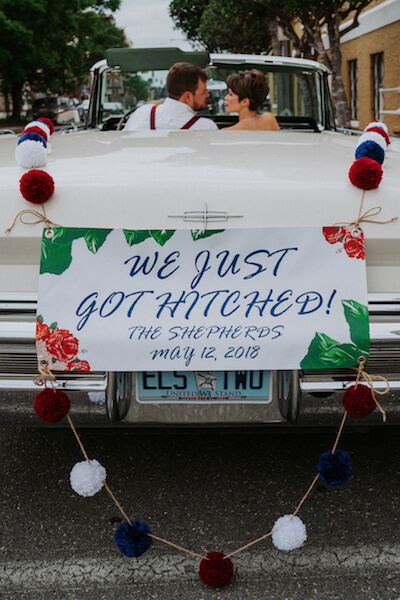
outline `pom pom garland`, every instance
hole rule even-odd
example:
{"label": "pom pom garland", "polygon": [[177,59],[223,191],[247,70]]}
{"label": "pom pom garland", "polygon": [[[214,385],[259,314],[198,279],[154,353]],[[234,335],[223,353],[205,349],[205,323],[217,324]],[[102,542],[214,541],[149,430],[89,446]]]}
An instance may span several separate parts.
{"label": "pom pom garland", "polygon": [[379,127],[370,127],[372,128],[368,129],[368,133],[372,133],[373,132],[377,133],[383,137],[386,143],[386,145],[389,145],[390,143],[390,139],[386,131]]}
{"label": "pom pom garland", "polygon": [[385,151],[380,145],[373,141],[366,141],[359,145],[356,150],[355,154],[355,158],[358,159],[363,157],[367,157],[376,161],[382,165],[384,161],[385,157]]}
{"label": "pom pom garland", "polygon": [[33,169],[23,175],[20,181],[20,190],[23,197],[30,202],[37,204],[45,203],[54,193],[54,182],[51,176],[44,171]]}
{"label": "pom pom garland", "polygon": [[129,557],[139,557],[147,551],[153,542],[152,538],[147,535],[147,534],[151,533],[149,527],[145,524],[135,520],[132,524],[126,521],[118,527],[114,536],[114,541],[122,553]]}
{"label": "pom pom garland", "polygon": [[47,139],[50,135],[50,129],[48,125],[41,121],[37,120],[31,122],[25,126],[24,131],[33,127],[37,127],[41,129],[42,131],[46,133]]}
{"label": "pom pom garland", "polygon": [[317,467],[321,480],[329,486],[338,487],[346,483],[351,476],[352,468],[352,463],[349,454],[343,450],[338,449],[333,453],[330,451],[323,453]]}
{"label": "pom pom garland", "polygon": [[363,157],[357,159],[350,168],[349,173],[349,177],[352,184],[359,188],[366,190],[374,189],[378,187],[383,175],[382,168],[378,162],[368,157]]}
{"label": "pom pom garland", "polygon": [[366,131],[372,128],[377,127],[381,128],[382,129],[388,134],[388,128],[385,123],[375,120],[373,120],[369,122],[364,129],[364,131]]}
{"label": "pom pom garland", "polygon": [[36,395],[34,403],[34,409],[36,413],[44,422],[51,423],[59,423],[68,413],[71,406],[68,396],[63,391],[46,388]]}
{"label": "pom pom garland", "polygon": [[43,136],[42,136],[37,133],[33,132],[30,132],[22,134],[18,141],[18,145],[19,145],[23,142],[30,140],[34,141],[39,142],[46,148],[47,147],[47,143]]}
{"label": "pom pom garland", "polygon": [[50,135],[52,135],[53,134],[55,129],[54,126],[54,125],[50,119],[43,117],[39,118],[38,121],[40,121],[44,123],[48,126],[50,131]]}
{"label": "pom pom garland", "polygon": [[91,459],[90,464],[86,460],[75,464],[70,473],[70,481],[72,489],[78,494],[84,497],[89,497],[93,496],[102,489],[106,476],[106,469],[95,459]]}
{"label": "pom pom garland", "polygon": [[387,146],[386,142],[383,136],[379,133],[373,132],[369,132],[369,131],[362,134],[359,139],[358,142],[357,146],[358,146],[367,141],[373,141],[379,145],[385,150],[386,150]]}
{"label": "pom pom garland", "polygon": [[306,527],[299,517],[294,516],[290,515],[285,515],[277,519],[273,527],[272,534],[272,541],[276,548],[283,551],[289,551],[302,547],[307,538]]}
{"label": "pom pom garland", "polygon": [[200,564],[199,575],[203,582],[209,586],[216,588],[219,588],[227,584],[231,581],[233,574],[233,566],[232,561],[228,558],[224,559],[225,554],[218,552],[211,552],[207,554],[207,559],[203,559]]}
{"label": "pom pom garland", "polygon": [[24,132],[27,133],[36,133],[40,135],[44,138],[47,143],[48,139],[48,136],[46,132],[41,128],[37,126],[30,126],[26,128],[25,128]]}
{"label": "pom pom garland", "polygon": [[44,139],[39,140],[29,139],[28,136],[34,136],[41,137],[36,134],[26,134],[26,138],[22,143],[18,143],[15,153],[15,157],[20,167],[30,169],[32,168],[43,167],[47,164],[47,153]]}
{"label": "pom pom garland", "polygon": [[370,415],[374,411],[377,406],[373,398],[371,389],[365,385],[359,384],[359,385],[348,388],[343,395],[343,406],[351,418],[364,418]]}

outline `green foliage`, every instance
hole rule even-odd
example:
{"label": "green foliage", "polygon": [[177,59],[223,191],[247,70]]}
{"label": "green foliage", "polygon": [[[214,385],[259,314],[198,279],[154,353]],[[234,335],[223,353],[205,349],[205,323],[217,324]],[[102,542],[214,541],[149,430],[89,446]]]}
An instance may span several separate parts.
{"label": "green foliage", "polygon": [[129,91],[131,91],[136,98],[137,101],[141,100],[148,101],[150,93],[150,89],[149,82],[145,80],[139,75],[135,74],[126,81],[125,86]]}
{"label": "green foliage", "polygon": [[352,344],[338,342],[323,333],[316,332],[316,333],[309,346],[307,354],[303,359],[300,365],[302,369],[322,369],[342,367],[344,368],[357,366],[357,360],[361,356],[368,360],[369,346],[369,331],[368,308],[365,306],[353,300],[342,300],[345,318],[349,326]]}
{"label": "green foliage", "polygon": [[255,0],[199,0],[195,2],[188,0],[172,0],[169,6],[169,12],[174,21],[177,28],[181,29],[188,39],[193,42],[199,42],[210,51],[220,51],[224,50],[241,53],[265,53],[270,49],[270,42],[267,21],[270,16],[268,3]]}
{"label": "green foliage", "polygon": [[127,46],[123,30],[117,28],[109,12],[118,9],[120,0],[46,0],[0,0],[0,75],[3,89],[13,92],[13,99],[15,103],[24,83],[28,82],[35,92],[50,93],[54,95],[70,95],[76,92],[82,83],[86,83],[90,65],[104,56],[105,48],[112,46]]}
{"label": "green foliage", "polygon": [[208,4],[202,15],[198,31],[199,36],[206,47],[211,51],[219,51],[224,50],[236,53],[252,53],[256,54],[265,53],[270,49],[270,41],[268,29],[269,12],[267,6],[261,2],[249,0],[209,0]]}

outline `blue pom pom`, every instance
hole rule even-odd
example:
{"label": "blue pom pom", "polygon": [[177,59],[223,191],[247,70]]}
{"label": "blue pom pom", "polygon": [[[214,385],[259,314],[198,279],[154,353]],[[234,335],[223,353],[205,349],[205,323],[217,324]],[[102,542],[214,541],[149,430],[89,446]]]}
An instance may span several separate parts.
{"label": "blue pom pom", "polygon": [[383,164],[385,157],[385,151],[380,145],[375,142],[371,140],[372,141],[366,141],[360,144],[357,148],[355,154],[356,160],[363,157],[367,157],[377,161],[379,164]]}
{"label": "blue pom pom", "polygon": [[346,483],[350,477],[352,470],[352,463],[349,454],[345,451],[337,449],[333,455],[331,451],[323,453],[317,466],[321,480],[328,485],[336,487],[340,486]]}
{"label": "blue pom pom", "polygon": [[44,138],[37,133],[33,132],[29,132],[27,133],[22,135],[18,141],[18,145],[27,140],[37,141],[43,144],[46,149],[47,145],[47,144]]}
{"label": "blue pom pom", "polygon": [[129,557],[139,557],[149,549],[153,541],[147,534],[151,533],[149,527],[145,524],[135,520],[132,524],[126,521],[118,527],[114,536],[114,541],[117,545],[122,553]]}

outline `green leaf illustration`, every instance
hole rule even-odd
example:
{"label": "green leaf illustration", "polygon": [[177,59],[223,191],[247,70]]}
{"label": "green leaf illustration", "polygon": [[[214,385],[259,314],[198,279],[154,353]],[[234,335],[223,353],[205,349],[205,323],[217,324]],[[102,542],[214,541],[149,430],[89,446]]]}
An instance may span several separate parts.
{"label": "green leaf illustration", "polygon": [[325,354],[328,351],[339,344],[339,343],[323,333],[316,332],[314,337],[309,346],[307,355],[302,359],[300,366],[304,369],[317,369],[326,368],[326,365],[322,358]]}
{"label": "green leaf illustration", "polygon": [[222,232],[226,230],[191,230],[191,234],[194,241],[211,236],[212,235]]}
{"label": "green leaf illustration", "polygon": [[151,235],[150,232],[146,230],[123,230],[126,240],[130,247],[131,246],[137,244],[152,236]]}
{"label": "green leaf illustration", "polygon": [[72,259],[71,252],[72,241],[73,241],[65,228],[52,228],[53,233],[53,237],[46,237],[46,232],[44,232],[42,240],[40,274],[47,273],[52,273],[58,275],[62,274],[70,265]]}
{"label": "green leaf illustration", "polygon": [[346,320],[350,328],[350,337],[354,344],[360,349],[368,353],[370,345],[369,328],[368,308],[365,306],[353,300],[342,300],[342,303]]}
{"label": "green leaf illustration", "polygon": [[58,325],[58,323],[57,322],[53,322],[49,327],[50,330],[54,330],[57,329]]}
{"label": "green leaf illustration", "polygon": [[104,243],[107,237],[111,233],[112,229],[88,229],[84,235],[84,239],[88,248],[92,253],[96,254],[99,249]]}
{"label": "green leaf illustration", "polygon": [[175,232],[175,230],[150,230],[150,235],[154,238],[156,242],[162,246],[172,237]]}
{"label": "green leaf illustration", "polygon": [[41,315],[37,315],[36,320],[40,322],[41,323],[45,322],[44,321],[43,316]]}

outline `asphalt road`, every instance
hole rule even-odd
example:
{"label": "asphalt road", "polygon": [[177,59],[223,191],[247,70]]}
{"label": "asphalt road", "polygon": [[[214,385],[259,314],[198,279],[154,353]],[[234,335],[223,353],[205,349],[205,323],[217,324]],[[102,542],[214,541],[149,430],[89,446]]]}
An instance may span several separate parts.
{"label": "asphalt road", "polygon": [[[346,429],[339,445],[350,453],[354,471],[347,485],[335,489],[318,482],[298,514],[307,527],[308,538],[303,548],[288,553],[277,550],[268,538],[231,558],[236,571],[231,584],[218,590],[204,586],[198,575],[200,559],[157,541],[141,559],[126,558],[113,542],[113,534],[124,518],[104,489],[90,499],[78,496],[69,485],[69,473],[74,464],[84,458],[70,429],[5,428],[0,430],[1,486],[0,598],[6,600],[150,599],[315,600],[400,600],[400,543],[399,538],[400,468],[399,429],[384,426],[363,433]],[[314,478],[320,454],[332,447],[336,431],[269,433],[211,432],[206,434],[92,430],[79,431],[90,458],[95,458],[107,468],[107,483],[130,518],[146,522],[153,533],[202,555],[215,549],[226,554],[269,532],[277,518],[293,511]]]}

